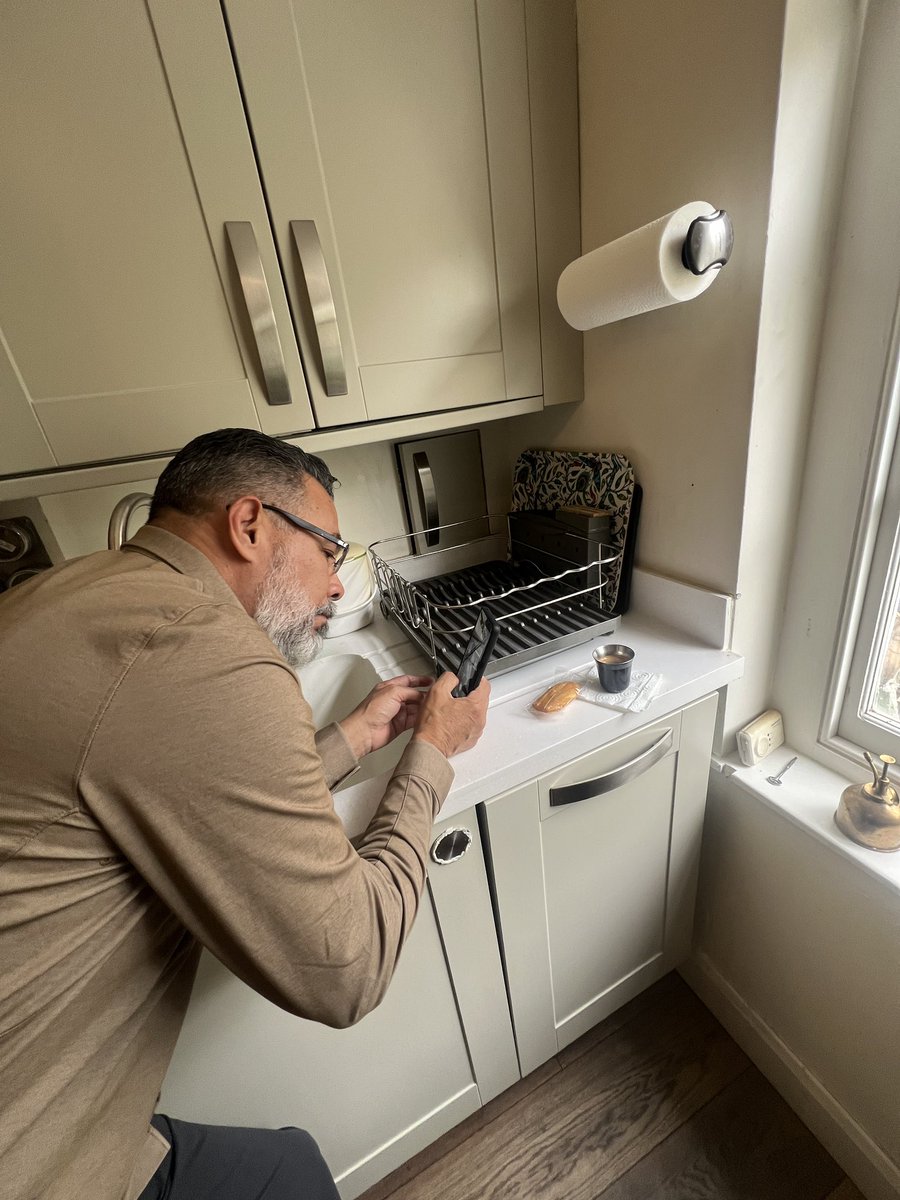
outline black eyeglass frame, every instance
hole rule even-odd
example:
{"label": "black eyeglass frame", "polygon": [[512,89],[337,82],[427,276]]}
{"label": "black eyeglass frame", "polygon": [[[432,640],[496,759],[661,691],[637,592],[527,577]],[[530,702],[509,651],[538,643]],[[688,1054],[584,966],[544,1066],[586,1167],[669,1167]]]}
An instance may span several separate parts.
{"label": "black eyeglass frame", "polygon": [[262,503],[262,508],[276,513],[295,527],[319,537],[338,547],[338,553],[334,557],[332,563],[332,572],[337,573],[344,562],[350,547],[350,543],[276,506],[266,503]]}

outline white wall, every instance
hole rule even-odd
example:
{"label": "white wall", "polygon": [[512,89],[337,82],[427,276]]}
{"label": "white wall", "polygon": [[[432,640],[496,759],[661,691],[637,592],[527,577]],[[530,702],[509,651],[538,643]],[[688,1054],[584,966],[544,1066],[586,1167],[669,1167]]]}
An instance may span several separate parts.
{"label": "white wall", "polygon": [[[900,1151],[900,1101],[896,1084],[900,1050],[900,893],[723,777],[713,773],[704,832],[694,957],[688,979],[872,1200],[900,1196]],[[837,807],[839,783],[827,803]]]}
{"label": "white wall", "polygon": [[656,0],[580,0],[578,7],[583,251],[588,251],[693,198],[726,207],[735,225],[735,254],[712,288],[696,299],[585,333],[585,403],[482,429],[492,507],[500,508],[516,454],[530,444],[625,452],[645,490],[636,561],[646,569],[736,597],[733,647],[746,656],[745,677],[730,688],[725,718],[726,749],[736,730],[771,703],[772,682],[794,527],[843,164],[849,104],[863,5],[855,0],[769,0],[751,5],[694,0],[662,5]]}
{"label": "white wall", "polygon": [[773,703],[773,683],[788,579],[795,549],[796,520],[819,355],[821,333],[843,181],[847,136],[864,5],[854,0],[788,0],[763,288],[736,583],[734,646],[747,658],[744,678],[729,691],[725,714],[725,739]]}
{"label": "white wall", "polygon": [[[583,251],[587,252],[691,200],[703,199],[729,210],[737,232],[733,259],[710,290],[698,299],[588,332],[585,336],[585,404],[515,421],[524,443],[626,452],[645,490],[637,555],[640,566],[721,592],[735,592],[762,282],[785,0],[762,0],[752,5],[693,0],[662,4],[657,0],[579,0],[578,17]],[[511,453],[514,448],[501,431],[485,430],[486,442]]]}

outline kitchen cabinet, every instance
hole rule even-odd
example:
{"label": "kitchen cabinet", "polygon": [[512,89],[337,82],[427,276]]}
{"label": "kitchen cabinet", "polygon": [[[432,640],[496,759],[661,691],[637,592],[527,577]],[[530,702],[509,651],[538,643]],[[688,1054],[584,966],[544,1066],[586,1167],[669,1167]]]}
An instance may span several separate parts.
{"label": "kitchen cabinet", "polygon": [[[258,0],[227,0],[226,8],[259,160],[293,302],[298,311],[306,298],[303,271],[314,271],[318,252],[335,303],[344,393],[339,386],[329,396],[322,367],[323,350],[310,338],[311,323],[299,324],[318,424],[327,426],[541,394],[541,376],[524,3],[396,0],[384,3],[313,0],[260,4]],[[308,251],[297,247],[302,236],[312,241]]]}
{"label": "kitchen cabinet", "polygon": [[[689,956],[699,853],[717,697],[712,695],[479,806],[453,814],[435,826],[433,844],[454,850],[462,828],[472,836],[467,853],[446,865],[430,862],[427,892],[383,1005],[349,1030],[333,1030],[290,1016],[255,994],[206,954],[161,1098],[160,1109],[178,1117],[213,1123],[308,1127],[319,1141],[345,1200],[355,1197]],[[572,788],[589,794],[608,784],[612,789],[567,804]]]}
{"label": "kitchen cabinet", "polygon": [[419,0],[224,0],[98,1],[86,8],[9,5],[4,27],[8,178],[0,204],[8,248],[0,292],[0,396],[4,423],[0,475],[165,453],[209,427],[241,425],[289,435],[483,407],[544,394],[549,403],[580,398],[580,339],[559,317],[553,296],[559,271],[579,253],[574,5],[567,0],[453,0],[423,6]]}
{"label": "kitchen cabinet", "polygon": [[556,771],[485,804],[485,821],[499,929],[521,1071],[526,1075],[684,959],[690,952],[700,844],[717,699],[712,695],[586,755]]}
{"label": "kitchen cabinet", "polygon": [[[217,4],[184,4],[178,52],[161,61],[156,29],[144,3],[98,0],[88,6],[4,4],[1,78],[7,184],[0,192],[0,224],[6,241],[0,287],[0,379],[4,433],[0,441],[0,473],[7,474],[175,449],[200,432],[220,426],[247,426],[275,434],[303,431],[313,425],[300,358],[290,331],[290,316],[224,25]],[[282,354],[291,404],[275,404],[266,386],[224,225],[231,220],[252,228]],[[172,86],[179,67],[191,77],[188,85]]]}
{"label": "kitchen cabinet", "polygon": [[[335,1030],[286,1014],[247,987],[205,953],[185,1022],[164,1086],[159,1109],[179,1118],[210,1123],[270,1126],[298,1125],[309,1129],[318,1141],[345,1200],[350,1200],[511,1084],[519,1075],[475,811],[471,809],[435,826],[433,846],[450,830],[469,830],[472,840],[463,856],[442,866],[431,861],[427,892],[383,1004],[351,1029]],[[450,851],[455,850],[463,835],[450,833]]]}

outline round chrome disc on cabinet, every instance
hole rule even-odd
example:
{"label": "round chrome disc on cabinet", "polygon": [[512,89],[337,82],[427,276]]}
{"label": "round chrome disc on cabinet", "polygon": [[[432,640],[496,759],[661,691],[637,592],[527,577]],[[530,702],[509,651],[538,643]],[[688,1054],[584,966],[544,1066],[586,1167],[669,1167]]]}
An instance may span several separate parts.
{"label": "round chrome disc on cabinet", "polygon": [[464,828],[452,828],[441,833],[431,846],[430,856],[433,861],[440,865],[448,865],[460,859],[468,850],[473,840],[471,831]]}

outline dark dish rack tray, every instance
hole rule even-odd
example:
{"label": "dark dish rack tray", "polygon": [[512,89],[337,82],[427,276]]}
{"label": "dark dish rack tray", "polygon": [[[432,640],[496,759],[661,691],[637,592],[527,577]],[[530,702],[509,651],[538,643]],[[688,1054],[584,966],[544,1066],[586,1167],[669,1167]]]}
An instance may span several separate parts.
{"label": "dark dish rack tray", "polygon": [[497,530],[507,517],[492,516],[478,523],[489,532],[472,537],[473,521],[435,527],[416,534],[417,543],[425,534],[439,535],[443,542],[456,531],[467,538],[464,542],[413,554],[410,537],[404,534],[371,544],[369,552],[380,594],[381,613],[396,623],[430,657],[437,671],[456,671],[465,643],[483,606],[495,617],[501,631],[486,675],[494,676],[564,648],[611,634],[620,620],[603,607],[603,593],[609,582],[610,567],[620,562],[621,552],[594,542],[592,549],[598,555],[586,564],[551,571],[526,556],[510,557],[508,528]]}

